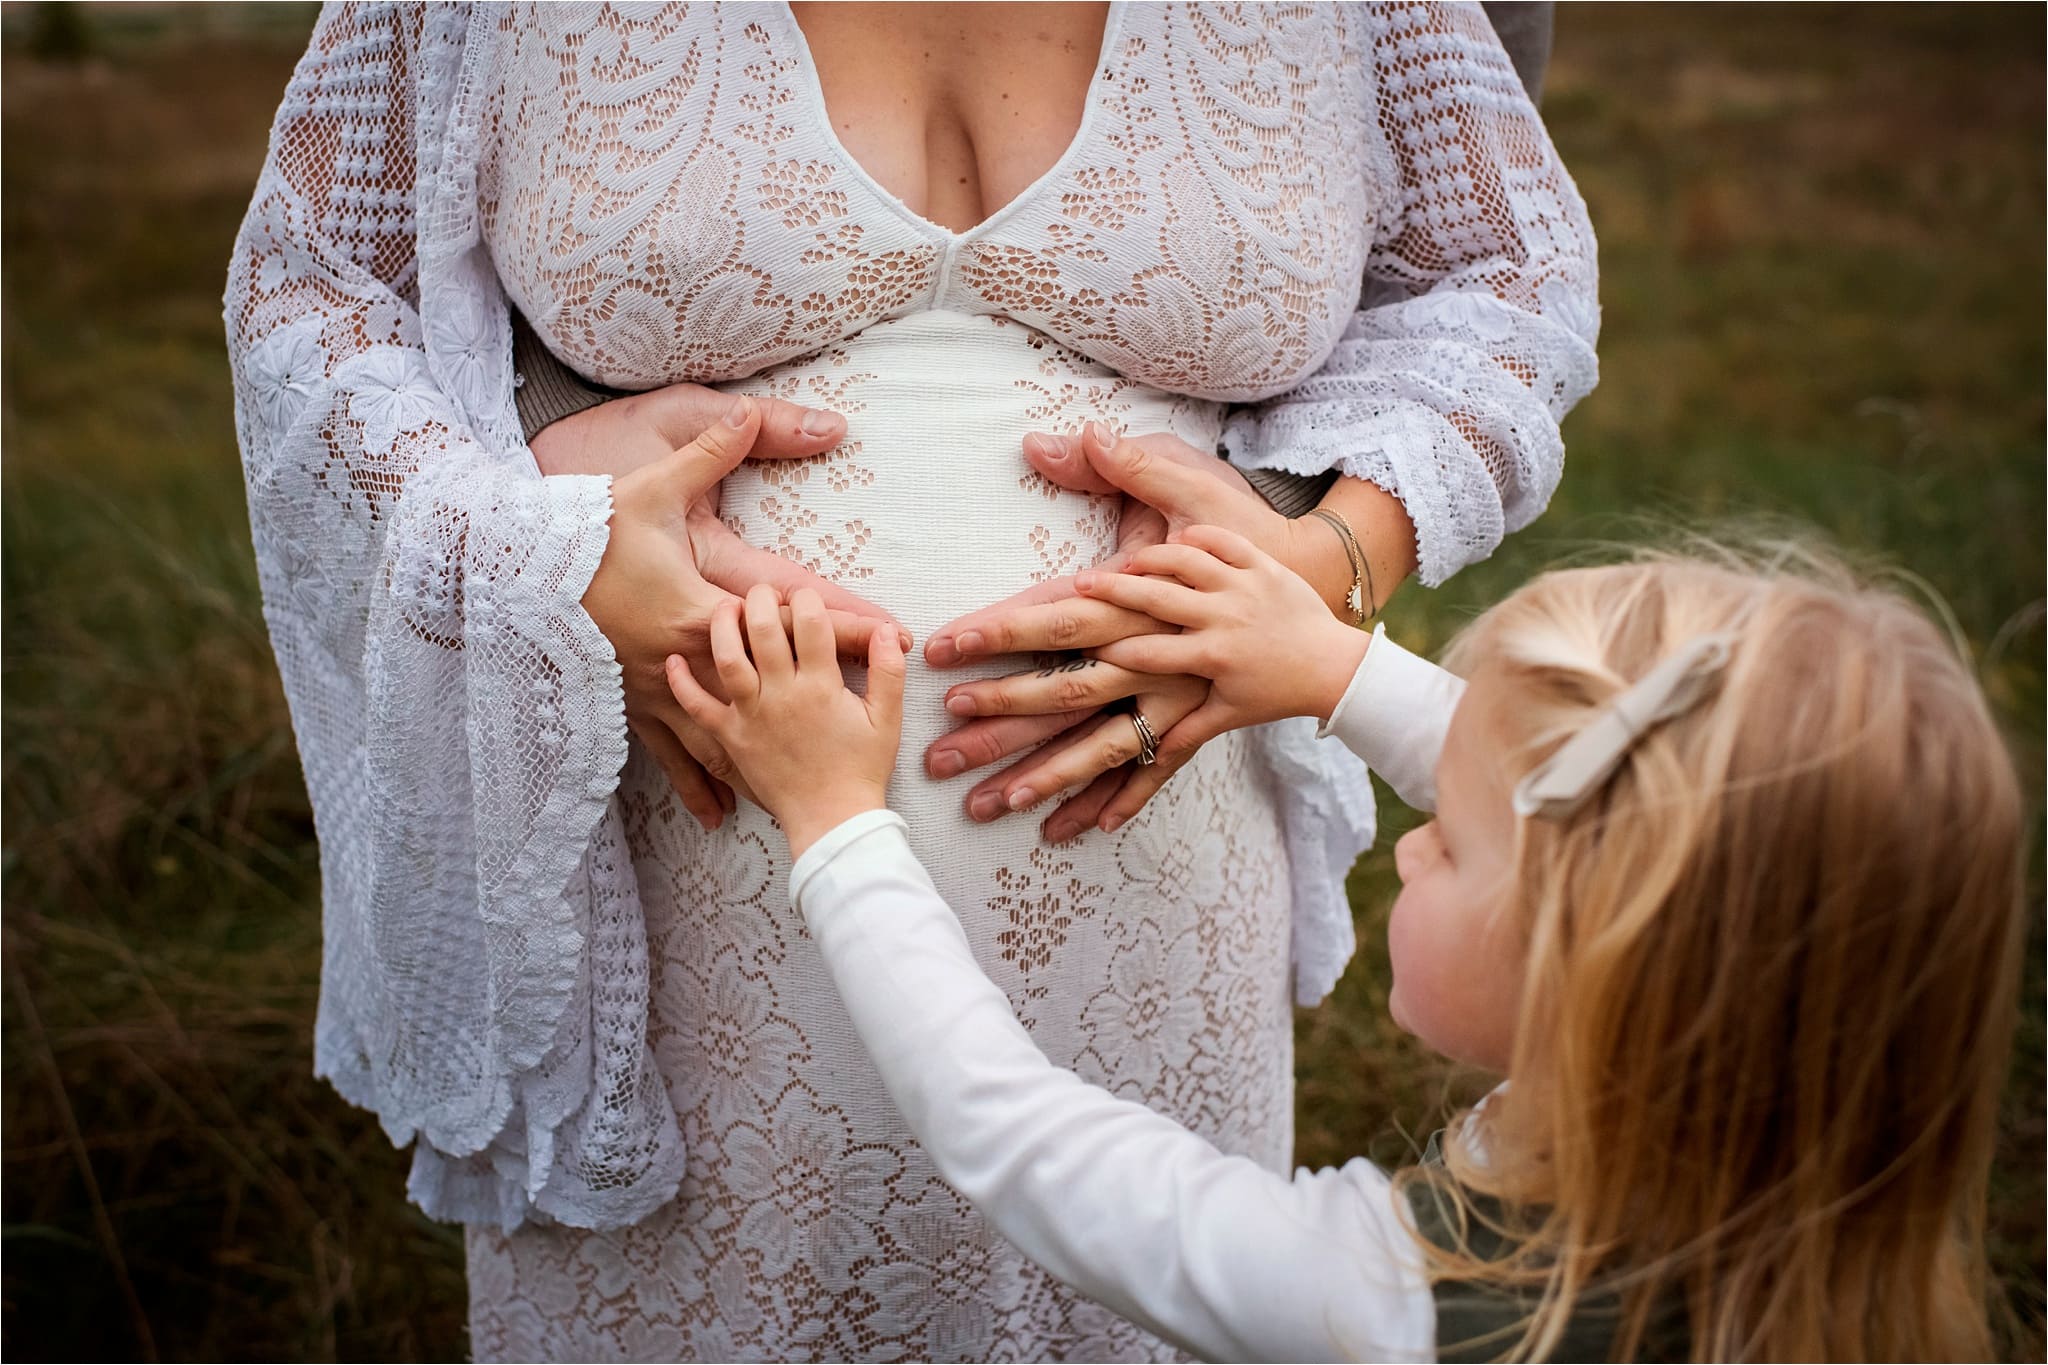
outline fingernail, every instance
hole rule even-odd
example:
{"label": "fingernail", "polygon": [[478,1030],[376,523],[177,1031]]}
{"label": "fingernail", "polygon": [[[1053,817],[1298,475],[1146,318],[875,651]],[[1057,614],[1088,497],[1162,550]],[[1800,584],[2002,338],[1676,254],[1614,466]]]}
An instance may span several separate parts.
{"label": "fingernail", "polygon": [[908,652],[913,644],[913,635],[907,630],[898,630],[899,647],[903,651]]}
{"label": "fingernail", "polygon": [[1107,425],[1099,421],[1090,420],[1084,427],[1085,433],[1099,445],[1106,448],[1113,445],[1114,437]]}
{"label": "fingernail", "polygon": [[744,426],[752,409],[752,399],[743,395],[732,404],[725,417],[726,424],[736,428]]}
{"label": "fingernail", "polygon": [[941,751],[930,759],[929,768],[934,776],[941,779],[953,777],[965,770],[966,762],[964,756],[954,751]]}
{"label": "fingernail", "polygon": [[837,414],[816,410],[807,412],[800,425],[801,432],[812,437],[820,437],[837,433],[843,426],[843,420]]}
{"label": "fingernail", "polygon": [[984,792],[970,799],[969,811],[972,818],[978,821],[987,821],[996,817],[1004,808],[1000,794],[995,792]]}
{"label": "fingernail", "polygon": [[954,641],[955,647],[962,653],[973,653],[981,651],[984,647],[985,641],[981,631],[967,631],[956,637]]}
{"label": "fingernail", "polygon": [[1100,823],[1100,827],[1104,833],[1112,833],[1124,823],[1124,818],[1120,816],[1105,816]]}
{"label": "fingernail", "polygon": [[1038,796],[1029,786],[1017,788],[1009,797],[1007,804],[1009,809],[1013,811],[1022,810],[1034,805],[1038,800]]}
{"label": "fingernail", "polygon": [[945,708],[949,714],[959,717],[973,717],[976,713],[976,704],[972,696],[960,695],[948,698],[945,702]]}
{"label": "fingernail", "polygon": [[1094,584],[1095,576],[1092,572],[1084,572],[1076,575],[1075,582],[1076,591],[1085,593],[1091,590]]}

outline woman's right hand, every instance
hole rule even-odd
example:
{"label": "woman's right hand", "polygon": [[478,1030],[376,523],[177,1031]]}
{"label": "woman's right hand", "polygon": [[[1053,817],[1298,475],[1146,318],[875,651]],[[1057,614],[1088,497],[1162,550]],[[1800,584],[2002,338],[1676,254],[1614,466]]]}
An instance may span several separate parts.
{"label": "woman's right hand", "polygon": [[668,655],[680,654],[707,688],[717,686],[708,633],[719,603],[735,600],[755,582],[773,586],[784,601],[800,587],[817,589],[829,608],[837,647],[846,655],[864,658],[875,627],[900,628],[886,613],[784,559],[741,543],[715,516],[717,482],[757,449],[765,405],[751,398],[724,396],[725,414],[687,443],[613,478],[611,530],[605,553],[581,601],[612,645],[622,670],[627,724],[664,769],[687,808],[708,829],[716,829],[732,806],[733,765],[721,746],[691,721],[674,699],[665,674]]}
{"label": "woman's right hand", "polygon": [[[604,474],[619,476],[666,457],[718,423],[732,403],[732,396],[712,387],[693,383],[678,383],[644,393],[631,394],[594,405],[550,423],[531,438],[530,447],[542,474]],[[752,458],[803,458],[827,453],[846,439],[846,420],[839,412],[804,407],[781,399],[755,399],[762,413]]]}

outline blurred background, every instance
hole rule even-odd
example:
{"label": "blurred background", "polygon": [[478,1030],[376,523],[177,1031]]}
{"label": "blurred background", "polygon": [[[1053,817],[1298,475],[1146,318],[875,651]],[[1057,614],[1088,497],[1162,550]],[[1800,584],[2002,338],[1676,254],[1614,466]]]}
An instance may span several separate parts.
{"label": "blurred background", "polygon": [[[314,15],[307,5],[0,6],[0,447],[0,703],[4,703],[4,1045],[0,1123],[5,1238],[0,1353],[15,1358],[467,1358],[460,1236],[404,1202],[405,1156],[310,1072],[320,938],[316,849],[292,737],[261,618],[232,424],[220,305],[230,242],[263,154],[269,122]],[[1438,592],[1405,589],[1388,615],[1396,632],[1426,650],[1542,565],[1655,520],[1787,516],[1854,552],[1906,567],[1953,615],[2008,729],[2038,817],[2043,763],[2044,8],[2037,6],[1560,6],[1544,112],[1602,239],[1604,383],[1567,423],[1567,475],[1547,517]],[[1383,931],[1394,837],[1415,821],[1387,797],[1384,838],[1351,881],[1363,950],[1333,1001],[1299,1017],[1300,1161],[1315,1164],[1366,1151],[1398,1162],[1476,1082],[1432,1062],[1385,1023]],[[2044,1154],[2041,850],[2031,860],[2036,927],[1990,1215],[2001,1318],[2012,1359],[2042,1359]]]}

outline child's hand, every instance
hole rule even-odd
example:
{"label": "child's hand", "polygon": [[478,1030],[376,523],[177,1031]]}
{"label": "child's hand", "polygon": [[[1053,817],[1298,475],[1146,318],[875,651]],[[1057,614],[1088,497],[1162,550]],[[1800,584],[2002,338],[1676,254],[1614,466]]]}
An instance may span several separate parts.
{"label": "child's hand", "polygon": [[1234,532],[1211,526],[1192,526],[1170,543],[1138,551],[1125,573],[1082,573],[1075,583],[1082,594],[1141,612],[1181,629],[1181,633],[1134,636],[1090,651],[1101,660],[1138,672],[1195,674],[1213,680],[1207,702],[1160,740],[1162,752],[1200,743],[1229,729],[1307,714],[1326,720],[1343,695],[1367,650],[1369,635],[1338,620],[1308,582]]}
{"label": "child's hand", "polygon": [[867,697],[846,690],[838,663],[831,620],[817,592],[800,589],[790,603],[791,629],[786,633],[775,590],[762,584],[748,592],[744,605],[723,603],[711,619],[711,647],[719,678],[732,703],[722,703],[699,685],[680,655],[667,660],[669,686],[689,717],[719,741],[760,803],[780,820],[795,858],[838,823],[865,811],[882,808],[899,744],[905,665],[897,632],[877,629],[871,638]]}

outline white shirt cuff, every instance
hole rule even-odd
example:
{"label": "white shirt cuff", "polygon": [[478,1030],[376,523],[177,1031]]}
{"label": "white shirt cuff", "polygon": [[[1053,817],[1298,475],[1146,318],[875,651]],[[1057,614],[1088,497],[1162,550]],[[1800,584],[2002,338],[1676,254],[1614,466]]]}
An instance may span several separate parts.
{"label": "white shirt cuff", "polygon": [[1336,737],[1390,784],[1400,799],[1418,810],[1433,811],[1436,801],[1435,770],[1453,714],[1466,686],[1464,680],[1406,650],[1385,636],[1384,623],[1376,625],[1364,659],[1318,737]]}
{"label": "white shirt cuff", "polygon": [[907,826],[899,814],[887,809],[875,809],[850,817],[818,839],[792,866],[790,874],[790,901],[801,913],[803,895],[818,875],[842,853],[871,836],[890,830],[895,831],[894,841],[907,851]]}

